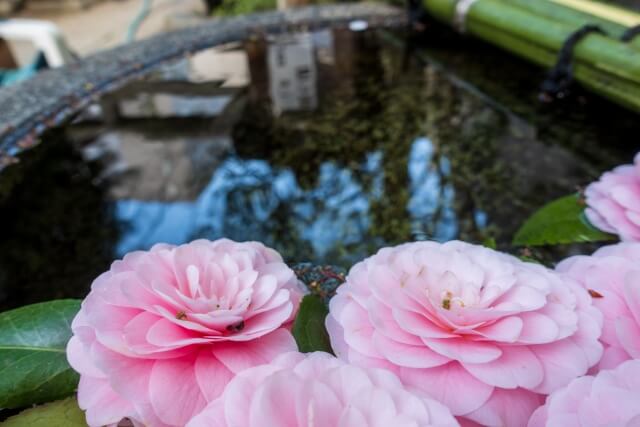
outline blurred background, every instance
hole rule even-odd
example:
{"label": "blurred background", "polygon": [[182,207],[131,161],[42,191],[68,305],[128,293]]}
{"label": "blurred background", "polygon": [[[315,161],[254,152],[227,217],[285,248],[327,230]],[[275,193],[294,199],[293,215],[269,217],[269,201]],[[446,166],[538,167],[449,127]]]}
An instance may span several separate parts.
{"label": "blurred background", "polygon": [[[63,34],[73,52],[82,56],[99,50],[116,46],[121,44],[142,13],[144,17],[136,33],[136,38],[145,38],[158,33],[177,29],[211,17],[220,17],[309,4],[330,3],[329,0],[315,1],[305,0],[127,0],[0,0],[0,17],[9,18],[24,18],[44,20],[55,24]],[[28,55],[26,48],[14,49],[20,58]],[[396,0],[391,3],[402,4],[402,0]]]}

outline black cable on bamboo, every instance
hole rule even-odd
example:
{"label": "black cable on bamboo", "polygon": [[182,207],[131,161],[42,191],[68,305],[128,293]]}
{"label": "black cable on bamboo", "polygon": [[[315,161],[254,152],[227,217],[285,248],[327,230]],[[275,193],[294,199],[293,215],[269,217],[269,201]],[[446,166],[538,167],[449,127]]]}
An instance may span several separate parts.
{"label": "black cable on bamboo", "polygon": [[636,26],[631,27],[626,30],[621,37],[620,40],[626,43],[628,43],[634,40],[636,36],[640,35],[640,25],[636,25]]}
{"label": "black cable on bamboo", "polygon": [[606,35],[605,31],[597,25],[591,24],[587,24],[574,32],[566,39],[559,53],[557,61],[555,65],[549,72],[546,79],[542,82],[539,98],[542,102],[551,102],[556,99],[561,99],[567,96],[574,79],[573,76],[573,53],[576,45],[589,34],[596,33]]}
{"label": "black cable on bamboo", "polygon": [[406,6],[408,18],[408,24],[411,31],[422,32],[424,31],[427,25],[429,18],[427,13],[422,3],[422,0],[406,0]]}

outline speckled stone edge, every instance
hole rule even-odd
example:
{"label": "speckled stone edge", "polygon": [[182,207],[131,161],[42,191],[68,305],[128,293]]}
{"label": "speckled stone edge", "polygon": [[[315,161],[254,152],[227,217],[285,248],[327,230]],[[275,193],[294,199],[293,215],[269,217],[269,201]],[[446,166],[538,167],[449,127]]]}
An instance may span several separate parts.
{"label": "speckled stone edge", "polygon": [[0,90],[0,169],[16,161],[14,156],[38,143],[38,138],[46,129],[59,125],[102,95],[119,88],[128,82],[142,76],[162,64],[217,45],[243,40],[253,35],[278,33],[295,29],[317,29],[328,26],[345,25],[354,20],[365,20],[371,28],[404,26],[405,18],[402,10],[381,4],[371,3],[356,3],[308,7],[283,11],[248,15],[209,22],[195,27],[162,34],[145,40],[101,52],[64,67],[45,71],[27,81]]}
{"label": "speckled stone edge", "polygon": [[330,299],[334,296],[339,286],[343,284],[346,280],[347,271],[343,267],[328,265],[315,265],[311,263],[297,263],[291,267],[300,281],[302,281],[312,294],[320,296],[327,305]]}

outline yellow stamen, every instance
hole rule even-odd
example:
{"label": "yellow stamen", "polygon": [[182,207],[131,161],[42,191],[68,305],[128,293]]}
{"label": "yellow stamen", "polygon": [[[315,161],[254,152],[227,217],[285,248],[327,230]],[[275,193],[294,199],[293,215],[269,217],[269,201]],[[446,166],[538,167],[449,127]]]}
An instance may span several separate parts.
{"label": "yellow stamen", "polygon": [[446,295],[444,299],[443,297],[442,303],[442,307],[447,310],[450,310],[451,308],[451,302],[453,295],[451,292],[446,292]]}

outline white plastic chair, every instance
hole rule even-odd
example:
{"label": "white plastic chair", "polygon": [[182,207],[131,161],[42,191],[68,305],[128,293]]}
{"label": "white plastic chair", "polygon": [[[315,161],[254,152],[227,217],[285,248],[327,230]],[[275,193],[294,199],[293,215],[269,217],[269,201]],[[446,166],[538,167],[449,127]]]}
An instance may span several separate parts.
{"label": "white plastic chair", "polygon": [[36,49],[44,54],[49,67],[59,67],[73,61],[74,57],[67,45],[63,35],[58,28],[52,23],[45,21],[29,19],[11,19],[4,21],[0,21],[0,38],[10,41],[27,41],[32,43]]}

